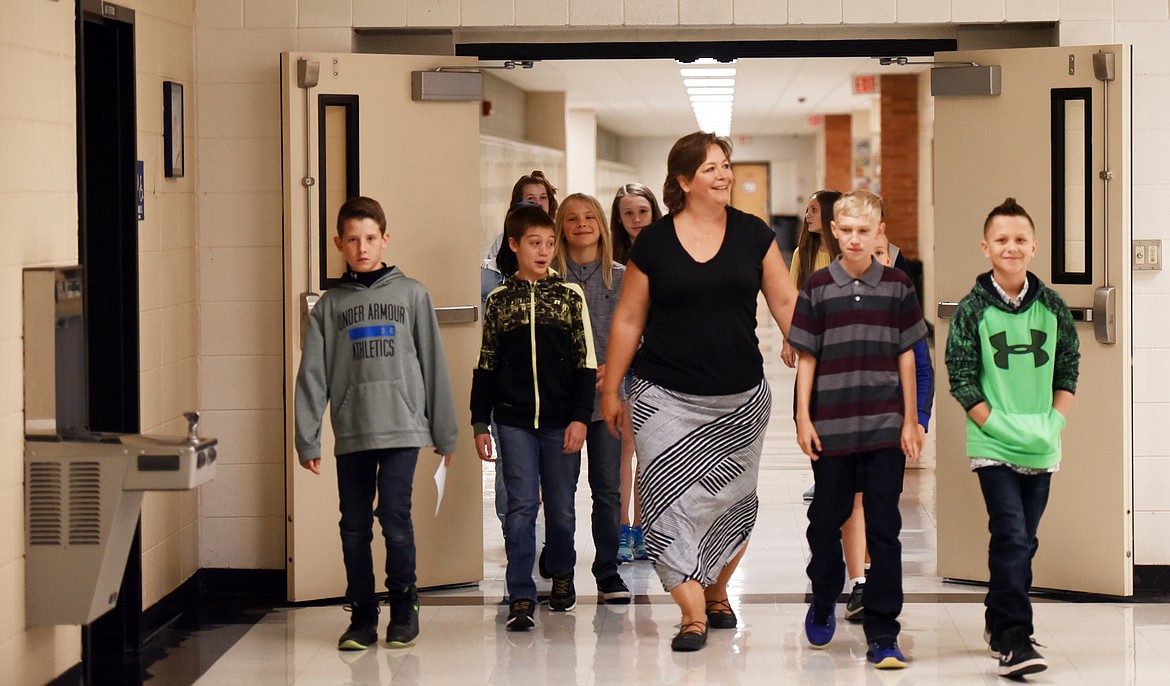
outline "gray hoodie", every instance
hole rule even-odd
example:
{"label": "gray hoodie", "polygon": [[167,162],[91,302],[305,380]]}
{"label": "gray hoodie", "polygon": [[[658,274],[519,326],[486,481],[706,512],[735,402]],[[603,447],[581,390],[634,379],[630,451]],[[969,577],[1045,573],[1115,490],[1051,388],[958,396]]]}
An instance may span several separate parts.
{"label": "gray hoodie", "polygon": [[455,452],[457,425],[441,338],[428,291],[393,266],[368,287],[349,277],[323,295],[310,314],[296,386],[296,448],[301,464],[320,457],[320,430],[326,403],[330,404],[337,456],[370,449],[433,446],[444,456]]}

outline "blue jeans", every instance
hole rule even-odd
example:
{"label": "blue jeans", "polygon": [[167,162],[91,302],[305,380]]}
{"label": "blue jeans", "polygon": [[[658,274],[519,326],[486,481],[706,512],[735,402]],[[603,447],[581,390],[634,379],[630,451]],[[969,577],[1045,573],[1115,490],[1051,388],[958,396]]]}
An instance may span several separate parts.
{"label": "blue jeans", "polygon": [[592,533],[596,554],[591,570],[598,581],[618,574],[617,567],[617,551],[619,543],[620,511],[621,506],[620,489],[620,479],[621,441],[609,432],[604,421],[598,420],[589,424],[586,440],[587,447],[588,477],[592,500]]}
{"label": "blue jeans", "polygon": [[989,517],[990,541],[988,559],[990,578],[988,591],[985,601],[987,623],[995,639],[1010,627],[1023,627],[1029,636],[1034,632],[1032,610],[1028,595],[1032,582],[1032,561],[1038,549],[1037,530],[1049,497],[1051,474],[1022,475],[1004,465],[976,469]]}
{"label": "blue jeans", "polygon": [[490,426],[490,430],[496,441],[494,472],[495,511],[501,525],[502,532],[506,537],[506,529],[507,497],[502,464],[503,457],[498,438],[499,434],[499,428],[493,421]]}
{"label": "blue jeans", "polygon": [[855,492],[862,492],[866,530],[866,542],[872,566],[866,577],[865,595],[864,632],[868,641],[897,638],[901,627],[898,621],[903,602],[900,532],[901,518],[898,506],[903,484],[905,457],[900,449],[884,449],[841,456],[825,456],[812,463],[815,487],[814,498],[808,509],[809,526],[806,533],[812,557],[807,568],[815,603],[831,607],[836,603],[844,587],[846,572],[841,541],[841,528],[852,513]]}
{"label": "blue jeans", "polygon": [[[385,568],[387,590],[398,590],[416,584],[416,554],[411,509],[413,479],[419,448],[396,448],[362,451],[340,455],[337,459],[337,470],[342,548],[347,580],[346,601],[352,603],[370,602],[376,596],[372,556],[373,520],[376,513],[382,530],[387,552]],[[376,493],[377,509],[373,508]]]}
{"label": "blue jeans", "polygon": [[505,525],[506,579],[509,600],[536,599],[536,589],[532,574],[536,556],[535,523],[542,496],[545,514],[545,565],[553,578],[572,575],[576,560],[574,545],[575,523],[574,498],[580,471],[580,452],[565,454],[563,448],[565,427],[533,429],[499,425],[500,448],[507,456],[503,463],[508,505]]}

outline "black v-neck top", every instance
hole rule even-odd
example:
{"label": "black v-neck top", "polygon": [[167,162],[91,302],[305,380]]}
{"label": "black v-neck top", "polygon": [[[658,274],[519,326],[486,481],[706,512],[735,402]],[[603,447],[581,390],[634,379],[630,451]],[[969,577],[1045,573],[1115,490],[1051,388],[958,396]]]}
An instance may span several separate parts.
{"label": "black v-neck top", "polygon": [[638,376],[675,391],[697,395],[725,395],[747,391],[757,386],[763,377],[763,361],[755,331],[757,298],[762,283],[763,260],[774,239],[774,232],[760,219],[728,206],[726,234],[718,251],[708,262],[697,263],[683,247],[676,232],[672,214],[644,229],[631,250],[630,259],[649,278],[650,304],[641,347],[632,366]]}

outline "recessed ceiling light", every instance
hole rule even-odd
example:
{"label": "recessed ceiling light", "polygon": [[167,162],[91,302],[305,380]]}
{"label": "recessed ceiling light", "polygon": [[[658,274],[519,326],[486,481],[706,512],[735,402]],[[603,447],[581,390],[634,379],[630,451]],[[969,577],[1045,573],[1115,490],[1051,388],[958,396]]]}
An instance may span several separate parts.
{"label": "recessed ceiling light", "polygon": [[731,95],[692,95],[688,97],[692,103],[699,102],[733,102],[735,96]]}
{"label": "recessed ceiling light", "polygon": [[700,88],[696,87],[687,88],[688,95],[734,95],[734,88],[712,87],[704,87]]}

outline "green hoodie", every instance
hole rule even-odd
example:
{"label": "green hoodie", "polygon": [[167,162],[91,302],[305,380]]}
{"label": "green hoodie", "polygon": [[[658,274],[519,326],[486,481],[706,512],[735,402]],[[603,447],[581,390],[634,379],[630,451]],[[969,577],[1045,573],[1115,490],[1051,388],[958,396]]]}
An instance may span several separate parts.
{"label": "green hoodie", "polygon": [[1048,469],[1058,464],[1061,457],[1060,435],[1066,420],[1052,406],[1055,391],[1064,390],[1075,394],[1079,363],[1079,343],[1071,313],[1059,294],[1045,286],[1033,273],[1027,273],[1028,292],[1018,308],[1005,303],[996,290],[988,272],[978,277],[975,287],[960,303],[950,328],[946,349],[946,361],[952,394],[967,411],[984,401],[992,411],[982,428],[969,418],[967,424],[967,455],[972,458],[986,458],[1034,469]]}
{"label": "green hoodie", "polygon": [[440,334],[429,293],[420,283],[403,275],[396,267],[391,267],[367,287],[348,274],[321,298],[310,314],[296,386],[296,449],[301,463],[320,457],[320,421],[329,402],[337,456],[370,449],[433,446],[446,456],[456,449],[457,421]]}

